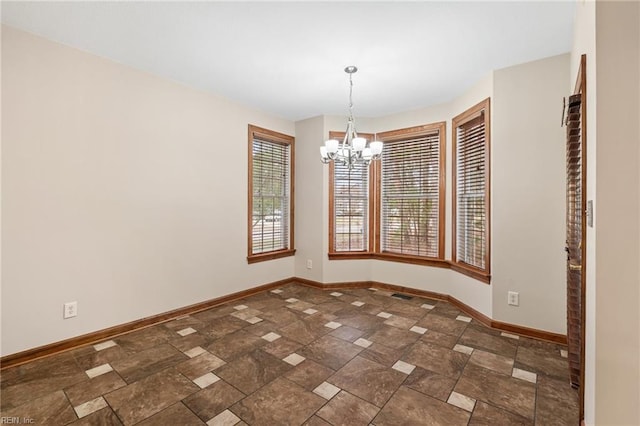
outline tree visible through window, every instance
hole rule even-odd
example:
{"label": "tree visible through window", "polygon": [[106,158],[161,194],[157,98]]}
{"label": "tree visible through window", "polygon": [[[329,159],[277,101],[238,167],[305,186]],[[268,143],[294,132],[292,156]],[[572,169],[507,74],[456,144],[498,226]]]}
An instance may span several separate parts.
{"label": "tree visible through window", "polygon": [[293,244],[293,208],[292,186],[293,178],[293,137],[253,126],[249,126],[249,257],[249,261],[265,260],[293,254],[292,248]]}

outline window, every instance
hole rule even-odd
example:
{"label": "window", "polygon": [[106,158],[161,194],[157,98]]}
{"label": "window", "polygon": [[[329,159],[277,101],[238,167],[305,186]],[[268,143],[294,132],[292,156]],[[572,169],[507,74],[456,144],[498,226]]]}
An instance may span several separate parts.
{"label": "window", "polygon": [[[378,134],[378,139],[385,142],[382,160],[367,167],[359,165],[350,170],[346,167],[332,162],[329,169],[330,177],[329,257],[333,259],[340,258],[374,258],[440,266],[449,266],[444,260],[444,166],[445,122],[392,131]],[[338,139],[343,138],[343,133],[331,132],[330,137]],[[359,135],[371,140],[373,135]]]}
{"label": "window", "polygon": [[486,99],[453,119],[453,218],[453,231],[452,235],[453,247],[452,268],[456,270],[488,283],[490,279],[490,125],[490,101]]}
{"label": "window", "polygon": [[444,162],[445,122],[378,134],[379,139],[385,142],[380,166],[380,253],[437,259],[444,259]]}
{"label": "window", "polygon": [[[364,166],[360,163],[351,169],[346,166],[331,162],[329,166],[330,184],[330,224],[329,249],[330,253],[348,254],[356,258],[358,254],[371,253],[373,246],[370,236],[371,214],[371,166]],[[330,132],[330,138],[340,140],[344,138],[344,133],[336,132]],[[360,136],[371,140],[373,135],[359,134]]]}
{"label": "window", "polygon": [[294,255],[295,251],[293,247],[293,188],[294,170],[293,166],[294,150],[294,138],[286,135],[249,125],[249,146],[248,183],[249,187],[248,228],[248,263]]}

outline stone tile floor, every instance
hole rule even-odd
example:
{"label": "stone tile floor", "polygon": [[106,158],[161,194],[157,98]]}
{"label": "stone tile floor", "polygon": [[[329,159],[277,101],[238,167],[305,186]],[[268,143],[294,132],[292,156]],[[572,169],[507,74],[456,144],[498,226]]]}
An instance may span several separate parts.
{"label": "stone tile floor", "polygon": [[41,425],[298,425],[574,425],[578,423],[577,394],[568,385],[568,369],[563,346],[502,333],[481,325],[446,302],[417,298],[402,301],[388,292],[365,289],[330,291],[292,284],[105,341],[2,371],[0,413],[3,418],[17,418]]}

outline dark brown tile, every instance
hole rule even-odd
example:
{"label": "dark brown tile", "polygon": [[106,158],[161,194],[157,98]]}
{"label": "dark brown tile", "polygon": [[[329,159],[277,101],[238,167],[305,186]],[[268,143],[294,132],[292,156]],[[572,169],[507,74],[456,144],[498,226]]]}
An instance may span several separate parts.
{"label": "dark brown tile", "polygon": [[321,418],[314,415],[302,425],[305,426],[330,426],[332,425]]}
{"label": "dark brown tile", "polygon": [[308,359],[294,367],[292,370],[285,374],[285,378],[301,386],[307,390],[312,391],[329,377],[335,373],[335,371],[327,367]]}
{"label": "dark brown tile", "polygon": [[109,407],[105,407],[69,424],[75,426],[122,426],[122,423],[115,413]]}
{"label": "dark brown tile", "polygon": [[222,380],[211,385],[188,397],[183,401],[187,407],[193,411],[202,420],[206,422],[222,412],[238,401],[246,396],[235,388]]}
{"label": "dark brown tile", "polygon": [[454,390],[459,393],[527,418],[531,420],[534,418],[534,410],[535,404],[536,388],[534,384],[528,382],[503,375],[487,369],[475,366],[471,364],[466,367]]}
{"label": "dark brown tile", "polygon": [[442,316],[455,319],[459,315],[466,315],[458,309],[449,303],[444,301],[440,301],[436,303],[434,308],[431,312],[436,314]]}
{"label": "dark brown tile", "polygon": [[577,391],[571,388],[567,380],[562,381],[543,376],[538,376],[538,388],[535,420],[537,425],[574,425],[579,423],[579,403]]}
{"label": "dark brown tile", "polygon": [[241,330],[227,335],[215,341],[206,348],[211,353],[228,362],[242,355],[252,351],[266,344],[268,342],[261,338]]}
{"label": "dark brown tile", "polygon": [[567,359],[562,358],[547,350],[524,347],[520,346],[517,351],[515,366],[519,368],[537,373],[539,375],[544,375],[563,380],[568,380],[569,376],[568,364]]}
{"label": "dark brown tile", "polygon": [[176,333],[179,331],[190,327],[196,330],[204,329],[205,323],[195,317],[187,315],[164,323],[163,325],[168,329],[174,333]]}
{"label": "dark brown tile", "polygon": [[468,323],[454,319],[455,317],[452,318],[436,314],[432,312],[416,323],[418,326],[450,335],[459,336],[463,333],[468,324]]}
{"label": "dark brown tile", "polygon": [[483,350],[507,357],[515,358],[517,347],[518,345],[516,340],[489,333],[477,327],[469,326],[464,332],[460,338],[458,343],[471,347]]}
{"label": "dark brown tile", "polygon": [[495,371],[506,375],[511,376],[513,369],[514,359],[498,355],[488,352],[476,349],[472,353],[469,359],[469,362],[475,365]]}
{"label": "dark brown tile", "polygon": [[196,426],[202,425],[206,424],[197,417],[193,412],[186,407],[182,403],[178,402],[141,422],[137,424],[140,426],[173,426],[177,425],[184,426]]}
{"label": "dark brown tile", "polygon": [[50,394],[53,392],[90,379],[79,367],[71,355],[70,357],[59,358],[49,365],[46,359],[32,364],[28,364],[18,367],[13,376],[2,381],[0,409],[4,410],[19,406],[27,402]]}
{"label": "dark brown tile", "polygon": [[443,333],[433,330],[428,330],[420,339],[422,341],[451,349],[458,343],[458,336]]}
{"label": "dark brown tile", "polygon": [[373,422],[376,426],[382,426],[391,425],[395,426],[404,425],[440,425],[445,426],[466,425],[471,414],[454,406],[430,397],[403,386],[395,393],[391,399],[374,419]]}
{"label": "dark brown tile", "polygon": [[208,323],[209,325],[202,330],[201,333],[212,339],[219,339],[229,335],[249,325],[246,321],[228,315]]}
{"label": "dark brown tile", "polygon": [[128,353],[133,353],[143,351],[155,346],[168,342],[176,334],[162,325],[156,325],[138,331],[132,332],[112,339]]}
{"label": "dark brown tile", "polygon": [[363,350],[363,348],[337,338],[330,336],[324,336],[307,346],[296,352],[308,359],[315,361],[332,369],[337,370],[346,364],[350,360]]}
{"label": "dark brown tile", "polygon": [[285,326],[294,322],[301,320],[304,314],[283,307],[270,311],[266,311],[262,312],[261,317],[262,318],[276,324],[280,326]]}
{"label": "dark brown tile", "polygon": [[260,350],[256,350],[227,364],[216,371],[216,375],[228,382],[244,393],[249,394],[290,370],[292,366]]}
{"label": "dark brown tile", "polygon": [[386,312],[402,317],[413,319],[415,321],[419,320],[425,316],[429,312],[425,309],[414,305],[404,301],[400,302],[395,302],[387,307],[385,308]]}
{"label": "dark brown tile", "polygon": [[447,401],[456,383],[456,380],[418,367],[417,366],[407,378],[404,383],[405,386],[418,391],[432,397],[436,398],[445,402]]}
{"label": "dark brown tile", "polygon": [[321,407],[326,403],[325,399],[311,392],[307,391],[298,385],[280,377],[231,407],[231,411],[247,423],[254,426],[292,425],[300,425],[308,419]]}
{"label": "dark brown tile", "polygon": [[279,327],[280,326],[270,321],[264,320],[263,321],[244,327],[243,330],[256,336],[261,337],[266,334],[270,332],[276,332]]}
{"label": "dark brown tile", "polygon": [[[223,317],[227,316],[236,311],[232,306],[228,305],[225,305],[213,308],[191,315],[191,317],[195,318],[205,323],[209,323],[214,322],[219,319]],[[240,301],[237,303],[240,304]]]}
{"label": "dark brown tile", "polygon": [[184,352],[193,348],[199,346],[204,348],[213,341],[213,338],[203,334],[199,333],[194,333],[183,337],[176,335],[177,337],[170,339],[169,343],[177,349],[182,352]]}
{"label": "dark brown tile", "polygon": [[343,326],[329,333],[329,335],[351,342],[353,342],[362,336],[365,332],[358,329],[347,326]]}
{"label": "dark brown tile", "polygon": [[305,345],[309,344],[318,338],[332,331],[332,329],[326,327],[322,324],[308,321],[297,321],[280,328],[277,333],[290,339]]}
{"label": "dark brown tile", "polygon": [[176,364],[188,358],[188,357],[169,344],[165,343],[136,353],[127,357],[114,361],[111,365],[127,383],[132,383],[143,378]]}
{"label": "dark brown tile", "polygon": [[400,372],[389,368],[377,363],[360,357],[356,357],[341,369],[333,376],[326,381],[357,396],[379,407],[383,406],[402,383],[405,379],[406,375]]}
{"label": "dark brown tile", "polygon": [[416,320],[394,315],[392,317],[384,321],[384,324],[388,325],[402,329],[407,330],[416,324]]}
{"label": "dark brown tile", "polygon": [[419,340],[403,358],[404,361],[430,371],[455,379],[459,377],[467,361],[467,355],[447,349],[443,347],[420,341]]}
{"label": "dark brown tile", "polygon": [[10,418],[17,417],[21,419],[29,419],[33,421],[33,424],[46,425],[61,425],[69,423],[77,419],[75,412],[62,390],[59,390],[44,396],[33,399],[17,407],[6,411],[2,411],[1,418]]}
{"label": "dark brown tile", "polygon": [[336,319],[336,321],[344,325],[355,328],[361,330],[365,332],[371,332],[381,327],[382,323],[385,319],[369,315],[361,314],[343,317],[341,316]]}
{"label": "dark brown tile", "polygon": [[[518,425],[527,426],[534,424],[531,421],[525,418],[489,405],[481,401],[478,401],[472,415],[468,426],[494,426],[499,425],[520,426]],[[567,425],[571,423],[561,423]],[[553,424],[551,423],[543,423],[546,424]],[[577,422],[572,424],[577,424]]]}
{"label": "dark brown tile", "polygon": [[125,425],[133,424],[153,415],[183,399],[200,389],[189,380],[173,369],[168,369],[155,374],[106,395],[105,399],[114,410]]}
{"label": "dark brown tile", "polygon": [[358,355],[360,356],[388,367],[393,366],[404,354],[407,351],[407,347],[397,348],[393,348],[376,343],[374,343]]}
{"label": "dark brown tile", "polygon": [[282,359],[294,352],[303,346],[301,343],[282,337],[261,347],[262,350],[274,356],[279,359]]}
{"label": "dark brown tile", "polygon": [[366,339],[392,348],[399,349],[404,348],[414,343],[420,338],[419,334],[387,325],[383,325]]}
{"label": "dark brown tile", "polygon": [[82,382],[65,389],[65,392],[69,400],[73,406],[77,406],[83,403],[94,399],[102,395],[125,386],[127,385],[116,372],[112,371],[93,378],[87,381]]}
{"label": "dark brown tile", "polygon": [[342,390],[315,414],[326,420],[335,426],[348,426],[369,425],[380,409],[372,404]]}
{"label": "dark brown tile", "polygon": [[207,373],[215,370],[225,364],[225,361],[208,352],[204,353],[186,361],[182,362],[176,366],[176,369],[182,373],[186,377],[192,380],[202,376]]}
{"label": "dark brown tile", "polygon": [[97,351],[92,347],[90,347],[90,351],[84,351],[83,353],[76,356],[77,363],[83,371],[88,370],[107,363],[111,363],[119,360],[129,355],[118,345],[99,351]]}

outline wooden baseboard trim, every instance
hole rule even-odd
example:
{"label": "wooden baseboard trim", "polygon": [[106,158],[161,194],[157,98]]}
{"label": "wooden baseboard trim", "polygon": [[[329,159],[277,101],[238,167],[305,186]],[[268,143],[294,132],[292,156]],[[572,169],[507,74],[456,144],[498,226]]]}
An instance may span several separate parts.
{"label": "wooden baseboard trim", "polygon": [[376,281],[362,281],[331,283],[323,283],[298,277],[291,277],[220,297],[130,322],[72,338],[1,357],[0,362],[0,370],[20,365],[25,363],[118,336],[133,331],[141,329],[165,322],[181,316],[193,314],[231,301],[246,297],[284,285],[292,283],[296,283],[320,289],[339,289],[372,288],[400,293],[437,300],[448,301],[471,317],[488,327],[527,337],[567,345],[566,335],[550,332],[493,320],[470,306],[449,295]]}
{"label": "wooden baseboard trim", "polygon": [[449,302],[468,315],[479,322],[488,327],[534,339],[547,341],[564,345],[568,344],[566,335],[546,331],[517,325],[494,320],[461,301],[450,295],[386,283],[374,281],[335,283],[324,284],[316,281],[295,277],[293,281],[316,288],[327,289],[368,288],[373,288],[422,297]]}
{"label": "wooden baseboard trim", "polygon": [[181,316],[193,314],[238,299],[246,297],[284,285],[292,282],[291,277],[220,297],[137,320],[57,342],[12,354],[0,358],[0,371],[15,366],[80,347],[118,336],[133,331],[145,328],[174,319]]}

